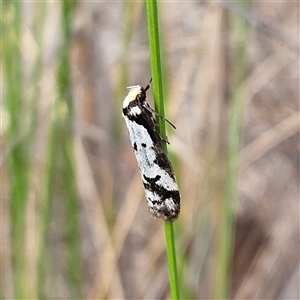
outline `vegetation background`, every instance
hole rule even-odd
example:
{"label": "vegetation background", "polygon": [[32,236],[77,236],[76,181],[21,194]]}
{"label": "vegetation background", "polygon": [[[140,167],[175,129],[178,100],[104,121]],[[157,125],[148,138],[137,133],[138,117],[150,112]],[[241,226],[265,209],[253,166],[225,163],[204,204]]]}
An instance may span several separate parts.
{"label": "vegetation background", "polygon": [[[143,187],[121,112],[122,102],[127,92],[126,86],[148,83],[151,76],[145,6],[144,1],[92,1],[3,1],[1,12],[1,297],[7,299],[167,299],[169,295],[163,221],[152,219],[147,211]],[[169,128],[170,152],[182,195],[182,213],[175,225],[177,257],[181,295],[183,299],[211,299],[228,292],[228,299],[299,299],[299,35],[300,4],[296,1],[247,1],[236,2],[218,1],[160,1],[159,8],[166,100],[166,115],[177,127],[176,131]]]}

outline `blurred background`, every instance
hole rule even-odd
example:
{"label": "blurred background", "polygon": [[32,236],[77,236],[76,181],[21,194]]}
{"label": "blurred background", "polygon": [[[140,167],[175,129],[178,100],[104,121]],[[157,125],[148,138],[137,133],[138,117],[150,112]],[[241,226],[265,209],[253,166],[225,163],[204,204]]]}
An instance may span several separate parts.
{"label": "blurred background", "polygon": [[[2,5],[1,32],[1,297],[8,299],[169,299],[169,292],[163,221],[152,218],[148,212],[142,183],[121,111],[122,102],[127,93],[126,86],[138,84],[145,86],[151,77],[145,2],[4,1]],[[168,126],[169,152],[181,190],[182,208],[180,219],[174,224],[181,295],[183,299],[216,299],[223,288],[231,299],[299,299],[299,3],[294,1],[177,2],[163,1],[158,3],[163,64],[166,117],[177,126],[177,131]],[[147,97],[153,108],[153,98],[151,90]]]}

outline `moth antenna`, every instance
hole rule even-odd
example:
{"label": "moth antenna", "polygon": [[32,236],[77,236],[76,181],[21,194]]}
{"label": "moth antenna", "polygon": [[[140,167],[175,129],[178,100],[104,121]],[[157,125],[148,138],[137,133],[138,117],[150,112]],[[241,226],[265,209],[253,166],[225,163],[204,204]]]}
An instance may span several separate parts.
{"label": "moth antenna", "polygon": [[152,81],[152,76],[147,86],[144,88],[145,92],[149,89]]}

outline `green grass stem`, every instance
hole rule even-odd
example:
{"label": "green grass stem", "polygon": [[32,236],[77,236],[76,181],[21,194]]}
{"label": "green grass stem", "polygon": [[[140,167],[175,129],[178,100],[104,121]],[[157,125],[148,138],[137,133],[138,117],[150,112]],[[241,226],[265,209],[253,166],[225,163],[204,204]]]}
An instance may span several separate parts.
{"label": "green grass stem", "polygon": [[[162,71],[160,49],[159,29],[158,26],[159,22],[157,8],[157,1],[153,0],[147,0],[146,3],[148,26],[148,30],[150,50],[151,67],[152,73],[153,90],[155,105],[155,109],[159,115],[164,116],[163,86],[162,75]],[[177,269],[175,245],[173,222],[165,222],[165,230],[167,253],[171,298],[174,299],[179,299],[179,289]],[[158,129],[160,136],[164,139],[166,139],[165,121],[160,118],[157,118]],[[162,143],[162,147],[167,155],[167,147],[166,143]]]}

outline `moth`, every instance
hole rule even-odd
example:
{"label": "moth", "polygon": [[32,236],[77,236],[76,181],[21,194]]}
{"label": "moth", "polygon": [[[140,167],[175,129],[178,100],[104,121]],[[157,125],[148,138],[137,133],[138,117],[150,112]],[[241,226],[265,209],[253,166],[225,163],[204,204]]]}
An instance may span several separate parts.
{"label": "moth", "polygon": [[[144,88],[138,85],[128,87],[129,91],[123,102],[123,114],[129,133],[130,140],[135,154],[145,190],[146,197],[149,210],[155,218],[160,218],[166,221],[174,221],[179,217],[180,211],[180,195],[179,190],[171,163],[169,159],[162,149],[161,142],[165,142],[160,136],[156,128],[156,124],[152,113],[156,113],[149,105],[146,98],[146,92],[150,87],[150,83]],[[162,118],[174,127],[169,121]]]}

